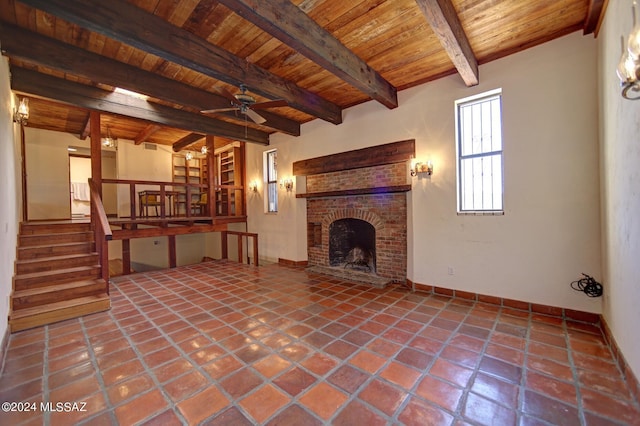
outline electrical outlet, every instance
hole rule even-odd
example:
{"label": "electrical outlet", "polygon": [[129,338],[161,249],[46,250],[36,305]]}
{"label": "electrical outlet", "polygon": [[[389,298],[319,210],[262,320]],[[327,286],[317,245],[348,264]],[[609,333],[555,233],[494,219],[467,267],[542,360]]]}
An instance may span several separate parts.
{"label": "electrical outlet", "polygon": [[448,275],[454,275],[454,268],[450,266],[447,269]]}

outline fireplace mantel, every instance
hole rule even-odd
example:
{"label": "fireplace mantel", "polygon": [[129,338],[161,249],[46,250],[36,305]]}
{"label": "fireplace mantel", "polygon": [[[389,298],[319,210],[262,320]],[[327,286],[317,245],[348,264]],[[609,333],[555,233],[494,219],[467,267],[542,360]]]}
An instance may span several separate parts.
{"label": "fireplace mantel", "polygon": [[378,187],[340,190],[334,191],[317,192],[296,194],[296,198],[312,198],[335,197],[339,197],[355,195],[380,194],[407,192],[411,190],[412,186],[410,185],[400,185],[396,186]]}

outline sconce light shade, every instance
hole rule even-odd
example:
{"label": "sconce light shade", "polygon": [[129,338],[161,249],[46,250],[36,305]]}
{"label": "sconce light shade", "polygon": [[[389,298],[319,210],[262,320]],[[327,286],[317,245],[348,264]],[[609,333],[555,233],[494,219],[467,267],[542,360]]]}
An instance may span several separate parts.
{"label": "sconce light shade", "polygon": [[633,20],[633,27],[625,46],[624,37],[622,37],[622,54],[616,70],[617,75],[620,80],[622,88],[622,95],[625,99],[632,100],[636,100],[640,99],[640,27],[637,23],[636,10],[635,1],[632,8]]}
{"label": "sconce light shade", "polygon": [[633,12],[633,21],[634,25],[628,39],[627,49],[632,58],[636,60],[640,57],[640,23],[637,16],[638,10],[634,1],[634,5],[632,6]]}
{"label": "sconce light shade", "polygon": [[104,138],[102,138],[102,144],[104,147],[111,148],[117,148],[117,139],[113,138],[111,135],[109,126],[107,126],[107,136]]}
{"label": "sconce light shade", "polygon": [[285,189],[286,189],[287,192],[291,192],[293,188],[293,180],[290,178],[285,178],[287,179],[282,179],[280,182],[280,186]]}
{"label": "sconce light shade", "polygon": [[254,180],[250,182],[249,186],[249,190],[254,193],[257,193],[258,191],[258,182]]}
{"label": "sconce light shade", "polygon": [[13,121],[18,123],[26,126],[29,116],[29,98],[22,98],[19,104],[14,113]]}
{"label": "sconce light shade", "polygon": [[191,151],[187,151],[185,155],[185,159],[188,161],[192,160],[193,158],[193,153]]}
{"label": "sconce light shade", "polygon": [[206,155],[208,153],[208,149],[206,145],[204,146],[202,146],[201,150],[201,154]]}
{"label": "sconce light shade", "polygon": [[431,161],[427,161],[426,163],[424,162],[417,162],[411,170],[411,176],[416,176],[419,174],[424,174],[428,176],[431,176],[433,172],[433,166]]}

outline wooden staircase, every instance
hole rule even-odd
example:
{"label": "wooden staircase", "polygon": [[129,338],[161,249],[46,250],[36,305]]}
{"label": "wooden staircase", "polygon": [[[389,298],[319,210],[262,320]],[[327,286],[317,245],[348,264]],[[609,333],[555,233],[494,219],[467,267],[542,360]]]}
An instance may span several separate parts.
{"label": "wooden staircase", "polygon": [[110,309],[107,283],[101,277],[101,268],[95,248],[94,236],[89,223],[22,223],[18,242],[16,268],[13,284],[9,322],[12,332],[18,331]]}

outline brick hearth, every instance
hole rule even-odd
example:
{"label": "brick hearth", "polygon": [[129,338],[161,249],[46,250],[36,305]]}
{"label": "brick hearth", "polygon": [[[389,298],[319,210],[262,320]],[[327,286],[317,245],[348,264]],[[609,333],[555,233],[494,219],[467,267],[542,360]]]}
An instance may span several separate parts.
{"label": "brick hearth", "polygon": [[360,219],[370,223],[374,226],[376,235],[376,260],[377,274],[395,281],[402,281],[406,280],[407,254],[407,222],[406,193],[396,193],[392,194],[381,194],[314,199],[307,200],[307,217],[311,228],[321,227],[321,244],[313,244],[318,241],[309,241],[308,254],[309,265],[329,266],[329,225],[337,219],[351,218]]}
{"label": "brick hearth", "polygon": [[396,281],[405,281],[407,273],[407,198],[405,192],[355,195],[339,195],[314,198],[308,194],[335,192],[366,188],[385,188],[407,185],[408,177],[406,161],[398,163],[311,175],[307,175],[308,261],[310,266],[329,266],[329,226],[336,220],[350,218],[363,220],[374,226],[376,237],[376,263],[377,275]]}

